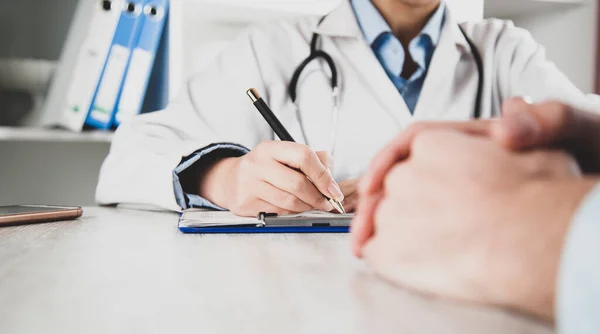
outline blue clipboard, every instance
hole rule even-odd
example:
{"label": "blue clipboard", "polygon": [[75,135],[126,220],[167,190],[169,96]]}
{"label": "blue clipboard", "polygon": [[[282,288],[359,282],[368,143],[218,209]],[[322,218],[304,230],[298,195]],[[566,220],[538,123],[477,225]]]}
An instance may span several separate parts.
{"label": "blue clipboard", "polygon": [[[322,217],[280,216],[276,214],[261,213],[255,218],[245,218],[235,222],[227,221],[226,217],[234,215],[223,213],[223,220],[221,224],[216,217],[209,222],[198,219],[197,221],[186,216],[186,210],[180,216],[178,228],[182,233],[209,234],[254,234],[277,233],[348,233],[353,215],[349,214],[345,215],[327,215]],[[206,212],[210,215],[215,214],[207,211],[196,210],[195,212]]]}

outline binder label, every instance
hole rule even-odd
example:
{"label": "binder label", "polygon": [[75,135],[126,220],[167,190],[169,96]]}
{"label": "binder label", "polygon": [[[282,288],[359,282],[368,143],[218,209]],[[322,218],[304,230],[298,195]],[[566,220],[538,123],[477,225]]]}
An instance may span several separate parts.
{"label": "binder label", "polygon": [[141,108],[146,87],[145,83],[146,83],[150,74],[153,61],[153,57],[151,53],[140,48],[136,48],[133,52],[126,79],[116,115],[117,122],[120,123],[131,118],[136,115]]}
{"label": "binder label", "polygon": [[[115,107],[116,100],[120,89],[120,85],[124,76],[128,61],[130,52],[128,48],[117,44],[114,44],[111,49],[106,65],[104,75],[102,80],[103,82],[98,90],[94,107],[91,111],[90,116],[96,120],[108,123],[111,118],[112,112]],[[108,85],[105,83],[113,83],[112,85]]]}
{"label": "binder label", "polygon": [[[75,114],[80,114],[82,115],[73,119],[79,118],[81,122],[87,115],[93,95],[100,73],[99,69],[103,64],[104,59],[100,58],[97,53],[87,49],[83,49],[74,68],[75,77],[72,80],[68,91],[66,107],[68,109],[66,113]],[[77,120],[72,124],[75,128],[77,125]]]}

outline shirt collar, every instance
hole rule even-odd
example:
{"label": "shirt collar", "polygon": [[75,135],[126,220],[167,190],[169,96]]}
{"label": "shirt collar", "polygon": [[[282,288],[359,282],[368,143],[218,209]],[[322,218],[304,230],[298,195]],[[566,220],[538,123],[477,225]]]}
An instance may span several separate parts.
{"label": "shirt collar", "polygon": [[444,21],[445,13],[445,8],[446,6],[444,1],[441,1],[438,8],[421,31],[420,35],[426,35],[430,37],[433,45],[436,46],[439,44],[440,37]]}
{"label": "shirt collar", "polygon": [[[359,25],[368,44],[372,46],[374,41],[383,33],[390,32],[391,34],[391,29],[376,7],[372,4],[371,0],[350,0],[355,13]],[[446,6],[444,1],[442,0],[439,7],[429,20],[418,36],[425,35],[429,36],[434,47],[438,45],[442,29],[445,13]]]}

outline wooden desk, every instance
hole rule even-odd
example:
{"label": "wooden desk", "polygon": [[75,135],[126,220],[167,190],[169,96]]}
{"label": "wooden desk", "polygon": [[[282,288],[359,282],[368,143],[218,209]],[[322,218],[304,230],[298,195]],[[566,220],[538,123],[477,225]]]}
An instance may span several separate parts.
{"label": "wooden desk", "polygon": [[0,334],[31,333],[374,333],[523,333],[534,334],[551,332],[551,327],[503,312],[469,307],[423,298],[388,285],[371,274],[364,264],[350,255],[348,235],[184,235],[176,229],[177,214],[98,208],[86,208],[84,216],[80,221],[0,228]]}

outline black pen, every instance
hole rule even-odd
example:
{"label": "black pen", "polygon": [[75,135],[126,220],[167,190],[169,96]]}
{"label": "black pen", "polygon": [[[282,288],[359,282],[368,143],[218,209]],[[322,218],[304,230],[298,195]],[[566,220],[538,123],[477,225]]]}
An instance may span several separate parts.
{"label": "black pen", "polygon": [[[275,133],[282,141],[295,142],[295,141],[283,125],[274,114],[269,107],[265,101],[260,96],[256,89],[252,88],[247,90],[247,94],[250,98],[256,108],[267,122],[272,129]],[[340,202],[325,195],[323,195],[332,205],[336,210],[343,214],[346,213],[345,210]],[[314,184],[311,179],[307,176],[309,181]]]}

